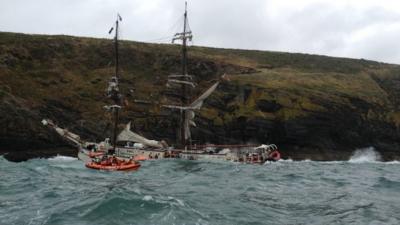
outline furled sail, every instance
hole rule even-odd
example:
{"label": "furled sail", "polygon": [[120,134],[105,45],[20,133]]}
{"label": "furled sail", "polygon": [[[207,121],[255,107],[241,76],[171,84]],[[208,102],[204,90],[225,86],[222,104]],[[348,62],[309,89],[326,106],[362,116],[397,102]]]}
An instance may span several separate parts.
{"label": "furled sail", "polygon": [[193,76],[191,75],[170,75],[168,76],[169,80],[171,78],[186,78],[190,80],[193,80]]}
{"label": "furled sail", "polygon": [[190,130],[190,126],[196,126],[195,121],[194,123],[195,114],[194,110],[198,110],[202,107],[204,100],[210,96],[215,90],[219,84],[219,82],[217,82],[214,84],[200,96],[193,102],[190,105],[185,111],[186,114],[184,123],[185,129],[185,138],[186,140],[190,138],[191,136]]}
{"label": "furled sail", "polygon": [[[194,101],[188,106],[168,105],[163,105],[163,107],[180,110],[183,113],[185,113],[185,120],[183,125],[184,127],[184,132],[185,140],[187,140],[191,137],[190,128],[192,126],[196,126],[195,121],[194,123],[195,114],[194,110],[199,110],[202,106],[204,102],[204,100],[210,96],[215,90],[219,84],[221,82],[219,81],[218,81],[210,87],[201,95]],[[226,75],[224,74],[221,78],[226,81]],[[173,75],[176,76],[178,75]]]}
{"label": "furled sail", "polygon": [[199,110],[201,107],[205,99],[209,97],[215,90],[219,84],[219,82],[217,82],[214,84],[206,91],[194,101],[188,106],[167,105],[163,105],[163,107],[175,109],[184,110]]}
{"label": "furled sail", "polygon": [[194,121],[195,114],[193,110],[190,109],[185,111],[186,115],[184,123],[185,139],[185,140],[189,140],[187,139],[191,138],[190,126],[196,126],[195,122]]}
{"label": "furled sail", "polygon": [[193,102],[191,103],[190,108],[195,109],[200,109],[205,99],[209,97],[215,90],[219,84],[219,82],[217,82],[213,85],[198,98]]}
{"label": "furled sail", "polygon": [[149,146],[158,148],[162,148],[163,146],[161,142],[154,140],[150,140],[130,130],[131,125],[130,121],[126,126],[124,130],[118,135],[117,140],[120,141],[128,141],[133,142],[140,143],[146,146]]}
{"label": "furled sail", "polygon": [[195,88],[196,84],[195,86],[195,83],[189,81],[185,81],[174,79],[169,79],[167,85],[176,84],[181,84],[188,85],[194,88]]}
{"label": "furled sail", "polygon": [[80,138],[80,136],[71,132],[66,129],[61,128],[59,127],[49,119],[43,119],[42,122],[43,125],[52,127],[59,135],[65,138],[70,141],[79,146],[83,144],[83,143]]}

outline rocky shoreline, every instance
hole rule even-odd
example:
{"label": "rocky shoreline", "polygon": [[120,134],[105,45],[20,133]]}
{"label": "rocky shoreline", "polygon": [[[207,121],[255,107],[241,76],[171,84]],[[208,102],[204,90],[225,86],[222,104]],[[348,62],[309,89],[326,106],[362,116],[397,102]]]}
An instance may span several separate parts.
{"label": "rocky shoreline", "polygon": [[72,147],[68,148],[69,147],[65,147],[63,148],[41,149],[34,149],[19,151],[15,151],[0,150],[0,155],[1,155],[6,159],[13,162],[19,162],[26,161],[30,159],[39,158],[49,158],[60,155],[64,156],[77,157],[77,149]]}

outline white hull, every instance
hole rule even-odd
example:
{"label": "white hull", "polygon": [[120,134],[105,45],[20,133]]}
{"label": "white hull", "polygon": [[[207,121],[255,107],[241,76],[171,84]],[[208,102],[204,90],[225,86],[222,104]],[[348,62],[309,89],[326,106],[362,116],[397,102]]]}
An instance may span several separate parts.
{"label": "white hull", "polygon": [[167,150],[163,149],[142,149],[138,148],[122,147],[118,147],[116,150],[116,154],[118,157],[125,158],[129,158],[139,156],[144,156],[145,158],[154,159],[158,159],[165,158]]}
{"label": "white hull", "polygon": [[[198,160],[221,161],[228,161],[250,163],[263,163],[267,160],[267,156],[264,154],[245,154],[240,151],[230,151],[223,153],[212,153],[201,150],[193,150],[179,151],[175,150],[176,154],[172,156],[171,150],[161,149],[149,149],[126,147],[117,147],[116,152],[116,156],[121,159],[129,159],[139,157],[143,160],[152,159],[175,158],[180,158],[188,160]],[[89,155],[91,151],[81,148],[78,154],[78,158],[86,163],[91,161],[92,159]]]}

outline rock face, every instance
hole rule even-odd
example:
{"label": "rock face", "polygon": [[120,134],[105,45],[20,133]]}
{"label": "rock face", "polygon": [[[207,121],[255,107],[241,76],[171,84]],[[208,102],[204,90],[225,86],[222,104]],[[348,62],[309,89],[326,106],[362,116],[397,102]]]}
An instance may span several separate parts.
{"label": "rock face", "polygon": [[[387,160],[400,159],[400,108],[400,66],[362,60],[336,58],[313,55],[191,47],[189,54],[189,71],[196,76],[199,90],[192,95],[196,96],[224,73],[229,75],[230,81],[223,82],[212,96],[206,100],[204,107],[196,116],[197,127],[192,129],[194,143],[274,143],[279,146],[285,158],[324,160],[347,160],[355,149],[372,146]],[[113,72],[113,49],[111,40],[56,36],[46,36],[0,33],[0,147],[0,153],[5,153],[8,159],[19,161],[34,157],[45,157],[58,154],[74,155],[76,150],[48,128],[42,126],[40,122],[43,118],[48,118],[89,140],[99,141],[110,135],[110,115],[102,109],[108,103],[104,94],[108,79]],[[175,113],[158,106],[165,101],[167,75],[180,72],[179,50],[178,46],[121,42],[122,89],[129,104],[123,109],[121,127],[130,120],[135,131],[151,138],[167,140],[171,145],[175,142],[176,124]]]}
{"label": "rock face", "polygon": [[44,127],[39,123],[41,119],[38,112],[33,111],[26,107],[26,102],[9,95],[2,97],[2,103],[0,106],[0,113],[1,117],[0,122],[1,126],[0,131],[1,135],[0,140],[1,145],[0,149],[0,153],[7,153],[6,158],[16,161],[25,160],[29,158],[40,157],[53,156],[58,153],[46,149],[55,149],[68,155],[72,153],[70,147],[57,135]]}

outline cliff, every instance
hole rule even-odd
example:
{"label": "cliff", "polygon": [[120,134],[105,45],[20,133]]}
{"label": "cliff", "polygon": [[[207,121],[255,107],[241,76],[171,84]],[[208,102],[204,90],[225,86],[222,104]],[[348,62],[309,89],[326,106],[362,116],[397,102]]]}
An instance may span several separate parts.
{"label": "cliff", "polygon": [[[276,143],[286,158],[324,160],[346,160],[356,148],[374,146],[386,160],[400,159],[400,107],[400,66],[365,60],[329,57],[325,56],[276,52],[191,47],[189,53],[189,71],[196,76],[200,90],[210,85],[216,78],[225,73],[229,75],[231,81],[222,83],[214,94],[208,99],[196,118],[197,128],[193,129],[193,139],[199,143]],[[15,160],[61,154],[74,154],[75,150],[48,128],[41,126],[41,118],[48,118],[89,140],[98,141],[110,135],[110,115],[102,109],[108,103],[104,93],[109,78],[113,73],[113,48],[111,40],[65,36],[30,35],[0,32],[0,152],[7,153],[6,157]],[[175,143],[174,114],[159,107],[159,102],[164,99],[166,76],[180,71],[180,46],[122,41],[120,53],[122,76],[122,88],[128,104],[123,111],[121,125],[131,120],[136,131],[154,139],[164,139],[171,143]]]}

